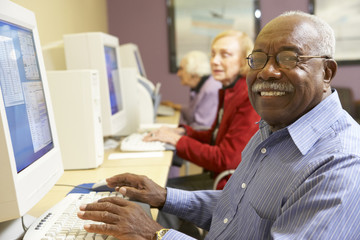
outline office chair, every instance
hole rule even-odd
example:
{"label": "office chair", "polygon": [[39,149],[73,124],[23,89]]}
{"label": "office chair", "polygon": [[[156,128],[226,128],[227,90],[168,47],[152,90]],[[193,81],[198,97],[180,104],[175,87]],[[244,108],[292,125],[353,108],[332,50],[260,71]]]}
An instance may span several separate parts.
{"label": "office chair", "polygon": [[214,182],[213,189],[216,190],[217,188],[217,186],[221,180],[222,179],[227,176],[230,175],[232,175],[235,171],[235,169],[229,169],[231,170],[226,170],[222,172],[216,177]]}
{"label": "office chair", "polygon": [[360,123],[360,101],[355,101],[352,90],[351,88],[343,87],[335,87],[336,91],[337,90],[342,106],[356,121]]}

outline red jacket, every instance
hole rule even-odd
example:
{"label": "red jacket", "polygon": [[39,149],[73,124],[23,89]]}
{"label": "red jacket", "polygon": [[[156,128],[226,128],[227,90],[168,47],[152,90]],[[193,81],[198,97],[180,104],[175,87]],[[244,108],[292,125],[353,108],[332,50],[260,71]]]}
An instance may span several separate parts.
{"label": "red jacket", "polygon": [[[215,173],[215,176],[225,170],[231,169],[235,169],[241,161],[241,153],[250,139],[258,129],[256,122],[260,121],[260,118],[253,108],[249,100],[246,79],[242,76],[235,84],[232,88],[223,89],[219,90],[219,104],[218,111],[223,104],[224,106],[223,118],[220,123],[216,140],[215,145],[210,145],[213,132],[216,126],[218,116],[210,129],[205,131],[197,131],[187,125],[183,125],[186,130],[186,136],[181,137],[176,146],[178,156]],[[218,189],[222,189],[225,185],[228,178],[219,182]]]}

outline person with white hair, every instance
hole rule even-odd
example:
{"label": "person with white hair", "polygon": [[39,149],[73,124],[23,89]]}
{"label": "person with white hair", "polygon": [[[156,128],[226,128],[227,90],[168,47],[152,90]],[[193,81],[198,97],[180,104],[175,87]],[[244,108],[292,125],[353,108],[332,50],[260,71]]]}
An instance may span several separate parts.
{"label": "person with white hair", "polygon": [[[163,101],[162,105],[169,106],[181,111],[180,124],[187,125],[198,130],[205,130],[210,128],[216,117],[219,102],[218,93],[222,86],[220,82],[216,81],[211,75],[210,61],[207,54],[201,51],[195,50],[187,53],[182,59],[178,68],[177,75],[180,79],[182,85],[190,87],[190,98],[187,106],[183,106],[179,104],[176,104],[170,101]],[[175,153],[172,161],[172,165],[169,172],[169,178],[174,178],[179,176],[180,168],[183,164],[184,160]]]}
{"label": "person with white hair", "polygon": [[178,68],[177,75],[180,79],[182,85],[190,87],[190,95],[189,104],[186,106],[182,106],[178,104],[174,104],[170,101],[161,103],[173,107],[181,111],[181,118],[180,123],[188,125],[196,129],[206,129],[210,128],[215,119],[218,105],[218,94],[219,90],[222,86],[220,82],[217,81],[211,76],[210,61],[206,53],[195,50],[187,53],[182,59]]}

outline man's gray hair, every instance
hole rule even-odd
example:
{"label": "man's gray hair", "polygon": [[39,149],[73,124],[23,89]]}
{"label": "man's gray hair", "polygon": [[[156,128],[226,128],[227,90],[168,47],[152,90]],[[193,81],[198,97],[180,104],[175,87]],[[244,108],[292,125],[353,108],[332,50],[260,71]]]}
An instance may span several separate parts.
{"label": "man's gray hair", "polygon": [[313,54],[322,56],[323,55],[333,58],[334,58],[336,41],[334,32],[330,25],[322,19],[320,17],[303,12],[299,11],[290,11],[282,13],[279,17],[294,16],[300,16],[305,18],[310,21],[314,25],[314,29],[318,32],[319,41],[314,42],[315,45],[313,49]]}
{"label": "man's gray hair", "polygon": [[207,54],[201,51],[195,51],[197,50],[189,52],[182,59],[186,61],[186,65],[184,70],[190,74],[198,75],[200,77],[206,76],[211,74],[210,62]]}

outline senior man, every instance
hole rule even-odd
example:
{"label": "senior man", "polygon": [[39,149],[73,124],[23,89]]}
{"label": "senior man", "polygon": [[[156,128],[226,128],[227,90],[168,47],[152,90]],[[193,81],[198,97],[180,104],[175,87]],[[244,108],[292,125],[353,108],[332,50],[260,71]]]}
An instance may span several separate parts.
{"label": "senior man", "polygon": [[[247,57],[251,69],[247,76],[250,100],[262,119],[259,124],[259,130],[250,141],[242,153],[242,161],[222,191],[201,191],[191,192],[169,188],[163,189],[145,177],[128,174],[115,176],[108,179],[108,186],[117,186],[119,191],[125,195],[146,202],[167,212],[172,213],[195,223],[200,227],[210,230],[205,239],[360,239],[360,187],[360,127],[341,106],[337,92],[330,87],[330,83],[337,70],[337,63],[333,60],[335,44],[334,33],[327,23],[315,16],[300,12],[288,12],[269,22],[260,32],[255,42],[254,51]],[[140,215],[137,207],[129,201],[117,198],[108,198],[95,203],[80,207],[79,218],[101,221],[107,223],[102,225],[93,224],[84,226],[87,231],[109,234],[121,239],[136,237],[140,239],[192,239],[173,229],[165,229],[150,218],[138,218],[131,227],[123,227],[133,218]]]}

